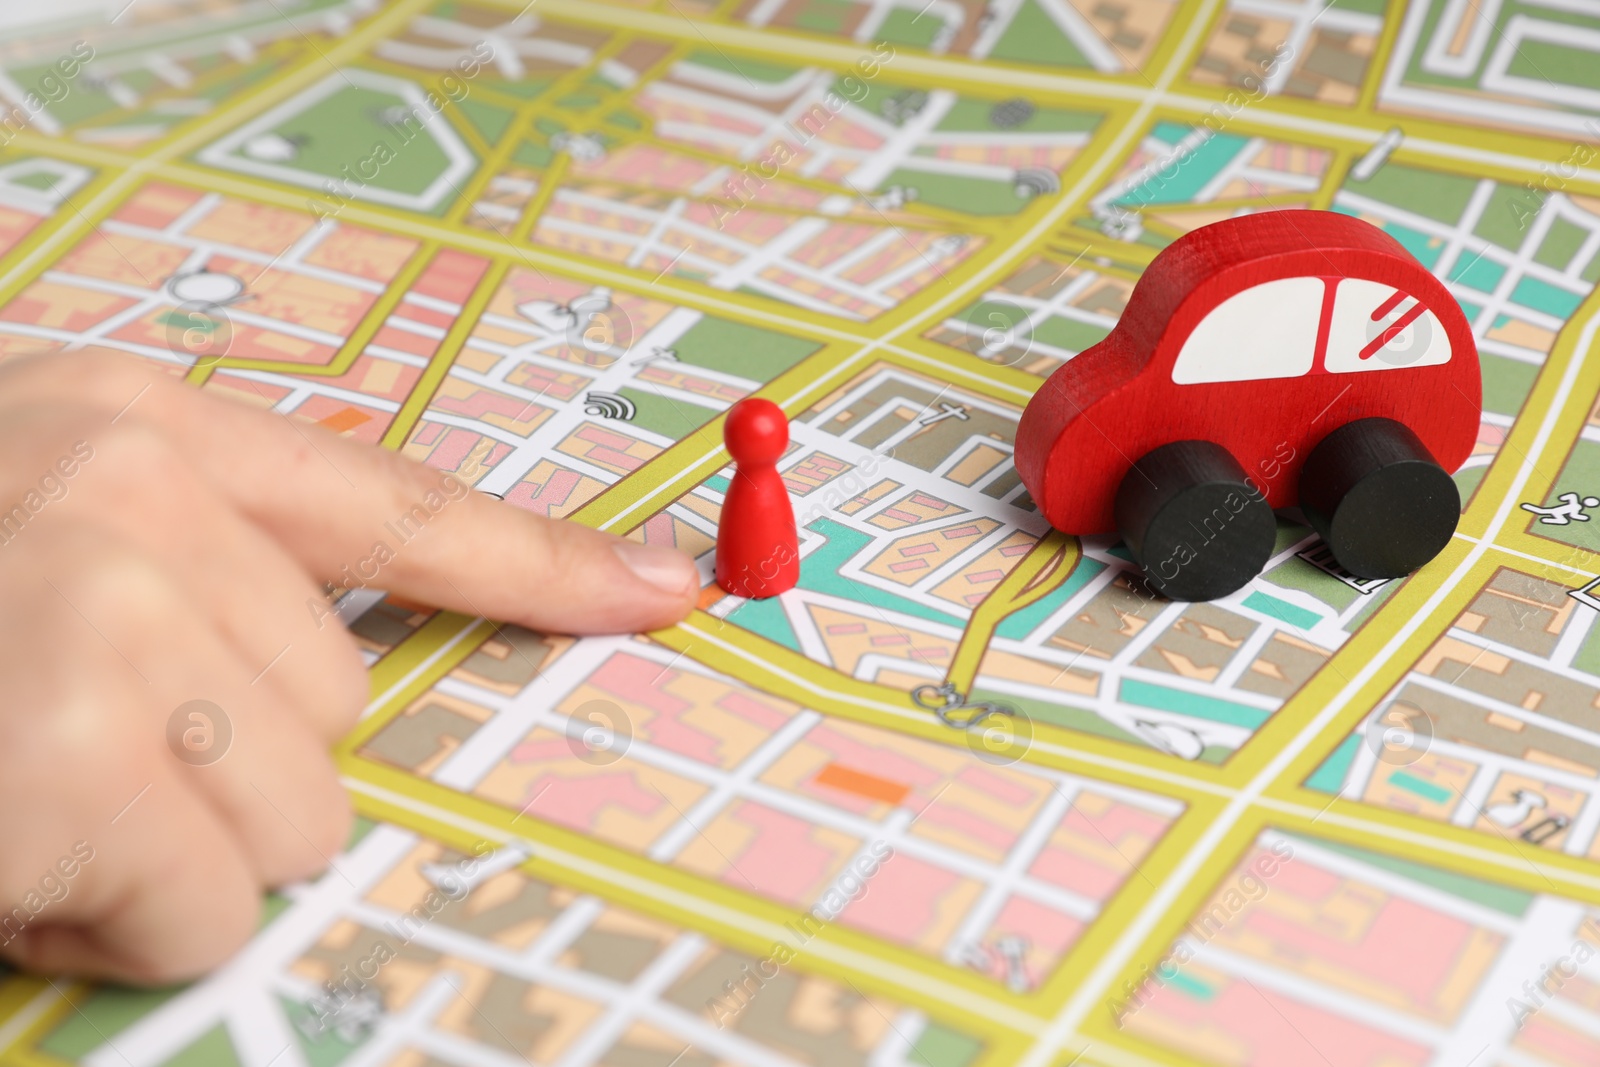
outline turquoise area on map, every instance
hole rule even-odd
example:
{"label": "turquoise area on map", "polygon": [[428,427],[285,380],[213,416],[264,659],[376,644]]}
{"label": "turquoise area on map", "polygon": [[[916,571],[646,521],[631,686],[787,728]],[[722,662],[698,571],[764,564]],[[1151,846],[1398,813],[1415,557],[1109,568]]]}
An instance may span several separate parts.
{"label": "turquoise area on map", "polygon": [[[1396,222],[1386,221],[1381,224],[1384,231],[1397,240],[1412,255],[1431,271],[1435,268],[1445,246],[1442,240]],[[1361,217],[1365,212],[1347,205],[1335,204],[1331,210],[1355,217]]]}
{"label": "turquoise area on map", "polygon": [[1506,274],[1506,267],[1492,260],[1479,256],[1474,258],[1459,260],[1449,273],[1450,280],[1458,282],[1484,293],[1492,293]]}
{"label": "turquoise area on map", "polygon": [[1054,612],[1105,569],[1105,564],[1092,559],[1080,558],[1077,566],[1059,588],[1038,601],[1007,616],[996,628],[996,636],[1008,639],[1020,640],[1028,636]]}
{"label": "turquoise area on map", "polygon": [[1169,145],[1175,145],[1194,131],[1195,127],[1165,120],[1156,123],[1151,129],[1150,136]]}
{"label": "turquoise area on map", "polygon": [[851,580],[840,573],[842,567],[854,558],[864,553],[871,537],[824,517],[809,524],[807,529],[826,538],[828,543],[807,556],[801,569],[800,587],[844,599],[901,612],[915,617],[960,629],[966,624],[964,620],[892,593]]}
{"label": "turquoise area on map", "polygon": [[1213,999],[1215,991],[1210,985],[1179,970],[1169,978],[1163,973],[1162,977],[1166,985],[1194,999],[1202,1001],[1209,1001]]}
{"label": "turquoise area on map", "polygon": [[1570,318],[1577,310],[1582,301],[1580,296],[1530,276],[1524,276],[1514,289],[1511,296],[1512,301],[1525,307],[1562,319]]}
{"label": "turquoise area on map", "polygon": [[[870,537],[826,518],[813,521],[806,529],[824,536],[826,543],[806,556],[801,569],[799,588],[902,613],[959,629],[964,628],[964,621],[911,600],[847,578],[840,573],[842,567],[867,547]],[[798,638],[777,599],[745,602],[727,616],[728,621],[799,652]],[[725,479],[709,479],[708,485],[721,480],[720,490],[726,491]]]}
{"label": "turquoise area on map", "polygon": [[1397,223],[1385,222],[1383,229],[1398,241],[1417,259],[1431,271],[1435,268],[1444,248],[1443,242],[1439,239]]}
{"label": "turquoise area on map", "polygon": [[[1246,138],[1225,134],[1215,134],[1190,150],[1160,167],[1138,186],[1117,199],[1115,203],[1120,206],[1192,202],[1197,195],[1249,142]],[[1193,131],[1188,128],[1163,122],[1151,132],[1154,137],[1175,144]]]}
{"label": "turquoise area on map", "polygon": [[1434,803],[1444,803],[1450,800],[1453,795],[1449,789],[1434,784],[1402,770],[1397,770],[1388,776],[1389,784]]}
{"label": "turquoise area on map", "polygon": [[1360,736],[1352,735],[1342,742],[1305,782],[1306,788],[1329,795],[1339,793],[1358,751],[1361,741]]}
{"label": "turquoise area on map", "polygon": [[778,598],[771,598],[763,600],[749,600],[727,615],[728,620],[751,632],[797,652],[801,651],[798,638],[784,611]]}
{"label": "turquoise area on map", "polygon": [[1264,710],[1201,694],[1197,694],[1129,678],[1122,681],[1119,691],[1119,699],[1125,702],[1153,709],[1173,712],[1220,723],[1254,729],[1266,721],[1270,713]]}
{"label": "turquoise area on map", "polygon": [[1307,630],[1312,628],[1323,618],[1316,613],[1260,591],[1254,591],[1241,602],[1243,606],[1256,610],[1282,621]]}

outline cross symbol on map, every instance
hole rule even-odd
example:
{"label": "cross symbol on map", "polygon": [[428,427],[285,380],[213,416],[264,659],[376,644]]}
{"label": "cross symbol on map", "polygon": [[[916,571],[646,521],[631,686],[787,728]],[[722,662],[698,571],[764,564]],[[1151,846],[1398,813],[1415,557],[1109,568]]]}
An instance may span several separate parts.
{"label": "cross symbol on map", "polygon": [[942,410],[919,421],[919,425],[928,426],[952,418],[966,421],[970,419],[969,409],[963,405],[946,402],[941,402],[939,406]]}

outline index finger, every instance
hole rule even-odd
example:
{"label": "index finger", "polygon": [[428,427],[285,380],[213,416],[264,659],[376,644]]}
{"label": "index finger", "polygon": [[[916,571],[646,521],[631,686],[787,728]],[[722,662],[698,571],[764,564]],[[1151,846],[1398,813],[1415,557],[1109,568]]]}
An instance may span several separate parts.
{"label": "index finger", "polygon": [[686,616],[698,596],[699,580],[693,561],[674,549],[644,545],[568,522],[539,517],[470,490],[464,482],[387,451],[338,437],[324,429],[199,393],[142,362],[122,355],[85,352],[21,360],[7,371],[31,380],[30,394],[43,390],[106,410],[108,417],[133,417],[160,427],[215,487],[313,574],[322,580],[384,589],[434,605],[554,632],[581,634],[641,631],[671,625]]}

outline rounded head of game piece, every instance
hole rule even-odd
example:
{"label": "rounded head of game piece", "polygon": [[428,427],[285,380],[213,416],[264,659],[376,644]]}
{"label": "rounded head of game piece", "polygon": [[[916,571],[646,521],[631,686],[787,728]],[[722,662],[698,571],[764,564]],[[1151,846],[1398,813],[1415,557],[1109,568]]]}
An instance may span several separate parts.
{"label": "rounded head of game piece", "polygon": [[731,408],[725,422],[725,444],[736,463],[761,465],[775,463],[783,454],[789,443],[788,420],[781,408],[770,400],[752,397],[740,401]]}

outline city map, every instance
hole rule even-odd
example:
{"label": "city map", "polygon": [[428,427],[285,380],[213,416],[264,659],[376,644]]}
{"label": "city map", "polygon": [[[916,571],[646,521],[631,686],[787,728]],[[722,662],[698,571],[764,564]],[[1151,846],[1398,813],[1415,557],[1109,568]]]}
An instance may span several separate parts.
{"label": "city map", "polygon": [[[0,972],[0,1065],[10,1067],[1578,1067],[1600,1063],[1600,58],[1600,5],[1584,0],[138,0],[68,4],[0,29],[0,358],[93,344],[151,362],[192,385],[421,460],[512,506],[688,551],[706,586],[693,616],[665,632],[580,639],[531,632],[357,588],[338,603],[371,668],[371,705],[337,755],[360,825],[329,873],[269,898],[256,939],[219,972],[185,989],[137,991]],[[1445,283],[1474,327],[1485,407],[1453,543],[1410,579],[1368,582],[1345,572],[1291,512],[1263,575],[1222,601],[1186,605],[1155,597],[1114,538],[1067,538],[1043,522],[1010,460],[1020,412],[1046,375],[1108,334],[1151,258],[1197,225],[1283,207],[1341,211],[1384,228]],[[780,464],[800,525],[800,586],[772,601],[729,598],[710,578],[727,465],[721,416],[753,393],[784,406],[793,441]]]}

